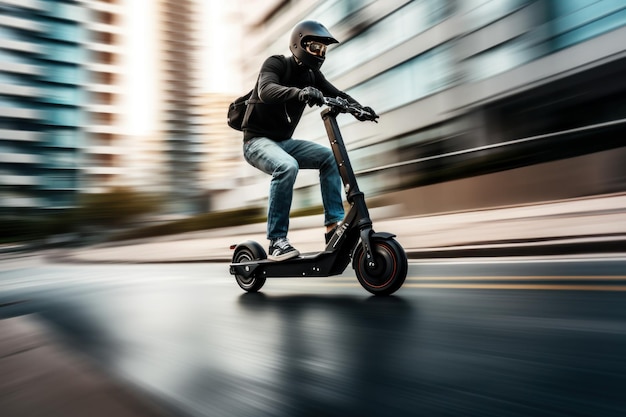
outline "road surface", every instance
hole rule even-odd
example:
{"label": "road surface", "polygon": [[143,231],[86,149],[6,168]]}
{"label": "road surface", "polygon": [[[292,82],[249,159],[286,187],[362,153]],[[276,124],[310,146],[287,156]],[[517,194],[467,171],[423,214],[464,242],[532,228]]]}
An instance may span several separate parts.
{"label": "road surface", "polygon": [[66,345],[124,383],[139,390],[177,416],[466,416],[626,416],[626,260],[620,259],[500,260],[411,262],[406,283],[393,297],[373,297],[360,287],[350,268],[339,278],[269,279],[260,294],[243,294],[223,263],[74,265],[49,263],[37,258],[0,262],[0,314],[3,319],[32,313],[61,338]]}

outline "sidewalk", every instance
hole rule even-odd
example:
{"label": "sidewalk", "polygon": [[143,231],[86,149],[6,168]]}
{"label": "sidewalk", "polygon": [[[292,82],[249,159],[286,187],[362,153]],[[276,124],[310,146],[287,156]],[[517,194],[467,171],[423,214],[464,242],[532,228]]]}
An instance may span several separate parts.
{"label": "sidewalk", "polygon": [[67,350],[35,316],[27,315],[0,320],[0,376],[0,415],[8,417],[61,417],[164,417],[170,414],[138,393],[114,380],[79,356]]}
{"label": "sidewalk", "polygon": [[[608,253],[626,254],[626,193],[603,196],[473,211],[426,216],[395,218],[393,206],[370,210],[375,230],[394,233],[409,257],[414,259],[473,256],[527,256]],[[57,251],[53,257],[57,260],[79,262],[185,262],[230,261],[232,254],[231,245],[247,240],[254,240],[266,245],[265,224],[253,224],[235,227],[195,232],[157,238],[115,243],[71,250]],[[289,239],[303,253],[323,250],[322,215],[291,219]]]}

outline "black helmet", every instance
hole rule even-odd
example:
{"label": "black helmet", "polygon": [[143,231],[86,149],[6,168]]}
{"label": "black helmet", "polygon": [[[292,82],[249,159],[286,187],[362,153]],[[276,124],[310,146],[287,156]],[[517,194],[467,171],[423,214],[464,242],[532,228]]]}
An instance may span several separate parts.
{"label": "black helmet", "polygon": [[325,54],[326,46],[335,43],[339,43],[322,24],[316,21],[302,21],[295,26],[292,32],[289,46],[290,50],[297,60],[306,66],[312,69],[319,69],[325,60]]}

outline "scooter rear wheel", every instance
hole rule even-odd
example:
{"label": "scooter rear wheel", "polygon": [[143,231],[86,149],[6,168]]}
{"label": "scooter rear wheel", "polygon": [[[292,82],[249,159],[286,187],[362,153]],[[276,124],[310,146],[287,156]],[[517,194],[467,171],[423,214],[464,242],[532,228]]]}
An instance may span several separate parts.
{"label": "scooter rear wheel", "polygon": [[[237,284],[244,290],[251,293],[254,292],[258,292],[262,288],[265,283],[266,279],[265,277],[257,277],[254,273],[247,277],[236,274],[235,276]],[[248,262],[260,259],[263,259],[250,248],[248,247],[239,247],[233,255],[233,263],[237,263]]]}
{"label": "scooter rear wheel", "polygon": [[362,245],[358,246],[355,252],[353,260],[353,266],[358,280],[363,287],[372,294],[379,295],[390,295],[399,289],[405,281],[408,269],[408,263],[406,253],[400,244],[395,239],[386,239],[374,238],[369,242],[371,243],[375,266],[369,266],[367,258]]}

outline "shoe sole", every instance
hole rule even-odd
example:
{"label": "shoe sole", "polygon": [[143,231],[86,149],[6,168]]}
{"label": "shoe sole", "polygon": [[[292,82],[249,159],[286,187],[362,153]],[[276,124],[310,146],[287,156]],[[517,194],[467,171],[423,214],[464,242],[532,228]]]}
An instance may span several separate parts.
{"label": "shoe sole", "polygon": [[275,261],[282,261],[296,257],[297,257],[301,254],[298,250],[294,250],[277,256],[272,255],[268,255],[268,260]]}

